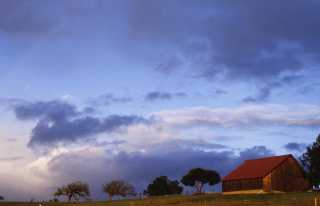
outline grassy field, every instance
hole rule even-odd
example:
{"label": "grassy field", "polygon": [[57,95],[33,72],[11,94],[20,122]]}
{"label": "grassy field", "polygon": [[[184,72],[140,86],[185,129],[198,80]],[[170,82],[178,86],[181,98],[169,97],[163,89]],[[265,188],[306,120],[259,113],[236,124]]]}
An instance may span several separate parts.
{"label": "grassy field", "polygon": [[[314,199],[316,196],[320,197],[320,193],[291,193],[287,194],[275,194],[253,195],[231,195],[225,196],[217,194],[198,196],[176,196],[166,197],[152,198],[148,198],[141,200],[123,200],[117,201],[99,202],[77,203],[78,204],[70,203],[40,203],[44,206],[70,206],[74,205],[85,206],[245,206],[290,206],[314,206]],[[39,206],[39,203],[8,203],[2,202],[0,206]]]}

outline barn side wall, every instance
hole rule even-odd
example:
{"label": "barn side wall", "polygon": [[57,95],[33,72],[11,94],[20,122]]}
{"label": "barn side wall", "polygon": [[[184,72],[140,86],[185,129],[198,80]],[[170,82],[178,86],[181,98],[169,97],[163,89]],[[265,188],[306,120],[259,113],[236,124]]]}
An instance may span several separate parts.
{"label": "barn side wall", "polygon": [[254,179],[238,180],[223,181],[222,186],[222,191],[225,192],[240,191],[253,190],[257,190],[262,189],[263,185],[263,182],[261,178],[257,179]]}
{"label": "barn side wall", "polygon": [[306,180],[302,171],[296,160],[292,159],[294,158],[290,158],[272,172],[269,176],[269,180],[271,180],[271,185],[269,181],[265,181],[266,185],[264,185],[264,188],[269,189],[265,191],[282,191],[286,192],[303,191],[308,189],[309,188],[309,184],[307,180]]}

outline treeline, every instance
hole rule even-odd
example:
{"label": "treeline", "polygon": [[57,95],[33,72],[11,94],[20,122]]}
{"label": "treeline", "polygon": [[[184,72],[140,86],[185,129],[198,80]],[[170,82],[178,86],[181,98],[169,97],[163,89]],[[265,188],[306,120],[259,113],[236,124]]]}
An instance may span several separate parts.
{"label": "treeline", "polygon": [[[221,180],[220,174],[214,170],[209,170],[201,168],[194,168],[181,178],[181,181],[175,180],[171,180],[166,176],[161,176],[156,178],[151,182],[143,193],[143,195],[148,196],[158,196],[180,194],[182,193],[184,188],[182,185],[186,186],[195,187],[195,193],[200,194],[203,192],[203,188],[205,184],[212,185],[218,184]],[[55,198],[50,201],[59,201],[57,198],[61,196],[67,197],[68,201],[90,200],[90,191],[89,186],[86,182],[77,181],[58,188],[54,194]],[[121,180],[113,180],[115,181],[108,182],[102,185],[102,190],[107,196],[111,201],[114,196],[118,196],[124,198],[130,196],[136,196],[137,194],[133,185],[125,181]]]}

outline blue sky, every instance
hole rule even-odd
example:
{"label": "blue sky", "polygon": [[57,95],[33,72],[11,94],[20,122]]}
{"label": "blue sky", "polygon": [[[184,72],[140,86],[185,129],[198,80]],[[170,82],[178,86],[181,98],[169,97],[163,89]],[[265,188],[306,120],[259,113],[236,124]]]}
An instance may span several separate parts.
{"label": "blue sky", "polygon": [[23,1],[3,0],[0,5],[0,194],[10,200],[49,199],[57,186],[76,180],[82,180],[90,183],[94,199],[102,199],[101,182],[113,179],[123,179],[135,184],[139,192],[156,176],[163,175],[178,179],[191,168],[199,166],[217,170],[224,175],[245,159],[277,154],[292,153],[299,156],[307,145],[313,141],[319,132],[320,120],[319,92],[320,34],[319,2],[314,0],[300,1],[215,1],[145,0],[127,1],[73,0],[67,1],[27,0]]}

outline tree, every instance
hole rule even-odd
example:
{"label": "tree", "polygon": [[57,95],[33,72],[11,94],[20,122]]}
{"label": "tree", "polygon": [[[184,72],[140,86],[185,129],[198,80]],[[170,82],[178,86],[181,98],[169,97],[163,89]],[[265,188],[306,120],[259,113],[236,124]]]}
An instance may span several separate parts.
{"label": "tree", "polygon": [[181,194],[183,190],[183,187],[179,186],[179,182],[177,181],[172,181],[165,176],[159,176],[161,177],[157,177],[151,184],[149,184],[147,189],[144,193],[153,196],[158,196],[176,194]]}
{"label": "tree", "polygon": [[4,197],[2,196],[0,196],[0,201],[3,201],[4,199]]}
{"label": "tree", "polygon": [[134,186],[133,186],[127,182],[120,180],[114,180],[116,181],[112,181],[103,185],[103,190],[109,197],[111,201],[113,197],[113,196],[117,196],[126,197],[130,195],[134,195],[136,194],[135,191]]}
{"label": "tree", "polygon": [[85,183],[78,181],[79,182],[74,182],[67,185],[60,187],[62,188],[57,188],[57,190],[54,195],[57,196],[65,196],[67,197],[69,202],[73,199],[76,201],[79,201],[81,197],[82,198],[88,199],[90,195],[89,187],[87,183]]}
{"label": "tree", "polygon": [[202,193],[203,186],[208,183],[210,185],[214,185],[220,182],[221,180],[219,173],[214,170],[208,170],[200,168],[193,168],[195,169],[191,169],[181,180],[181,181],[185,186],[189,186],[196,187],[196,193]]}
{"label": "tree", "polygon": [[320,185],[320,134],[319,134],[315,141],[311,146],[307,147],[307,151],[302,155],[301,160],[300,158],[302,164],[306,170],[306,174],[311,183],[315,186],[316,186]]}
{"label": "tree", "polygon": [[60,199],[54,198],[50,200],[48,201],[50,202],[59,202],[59,200]]}

